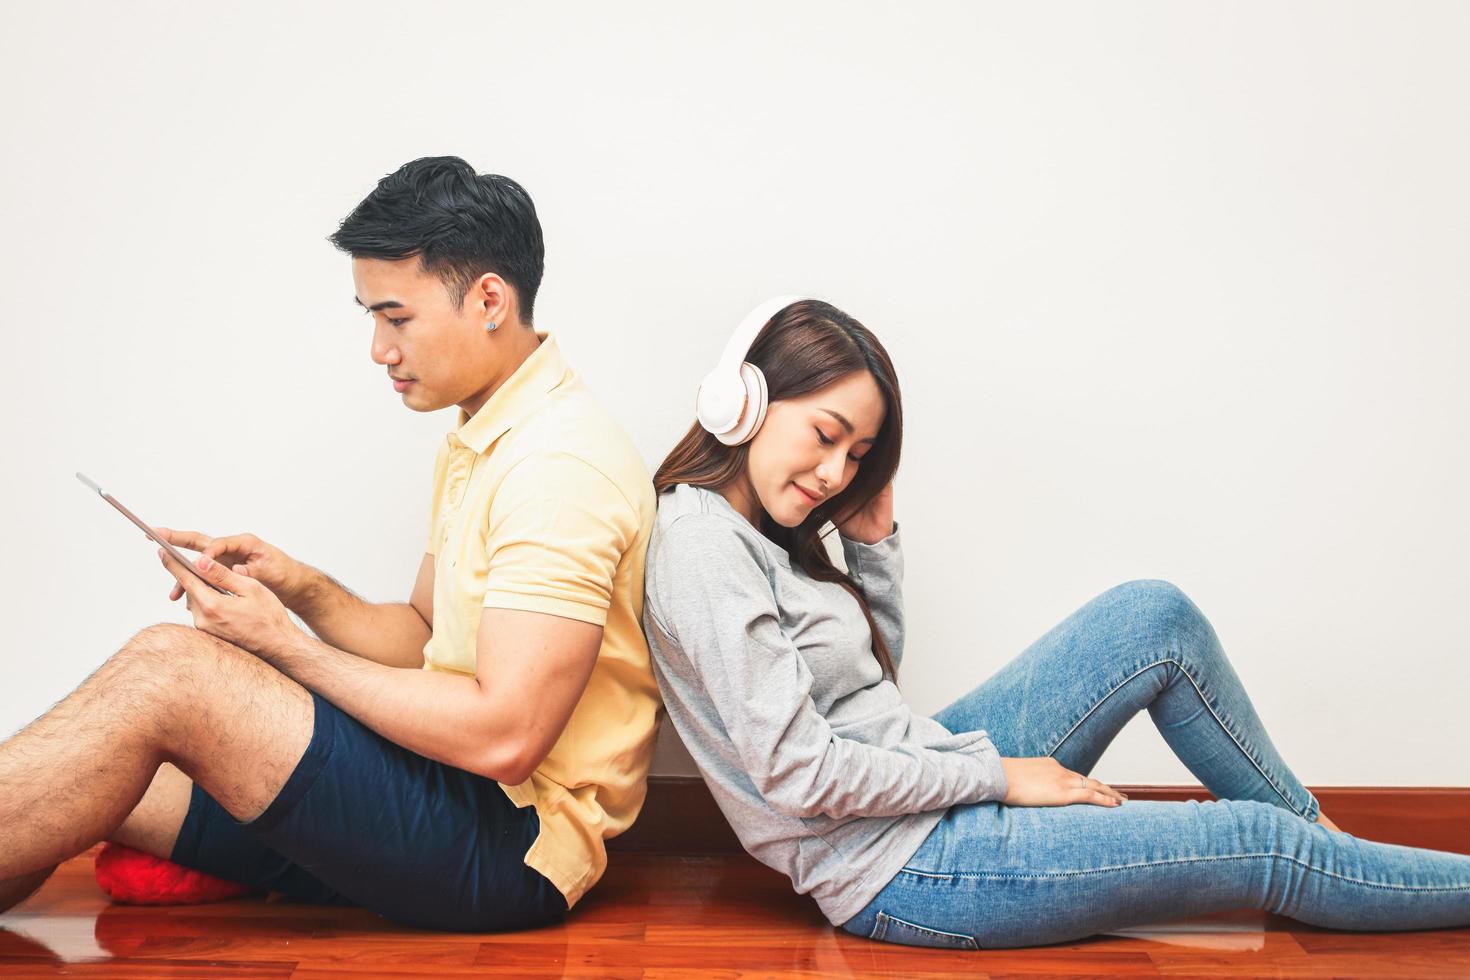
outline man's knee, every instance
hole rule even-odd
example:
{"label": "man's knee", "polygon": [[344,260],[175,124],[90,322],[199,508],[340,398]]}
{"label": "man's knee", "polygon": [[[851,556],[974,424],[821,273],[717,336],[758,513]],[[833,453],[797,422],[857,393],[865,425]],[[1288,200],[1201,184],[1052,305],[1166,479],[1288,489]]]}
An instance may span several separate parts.
{"label": "man's knee", "polygon": [[[146,719],[139,723],[160,753],[160,761],[174,764],[186,778],[194,780],[239,820],[258,813],[269,803],[299,760],[313,733],[314,709],[311,693],[291,678],[249,652],[205,632],[175,624],[160,624],[142,629],[115,656],[112,663],[122,679],[112,700],[114,710],[135,710]],[[183,811],[174,806],[169,820]]]}
{"label": "man's knee", "polygon": [[174,623],[161,623],[146,627],[137,633],[111,658],[109,665],[123,678],[150,684],[186,681],[217,676],[231,659],[252,657],[248,653],[209,634],[191,627]]}
{"label": "man's knee", "polygon": [[159,623],[141,629],[117,652],[116,659],[139,660],[150,662],[162,660],[169,662],[203,647],[200,640],[209,636],[197,629],[179,623]]}
{"label": "man's knee", "polygon": [[139,630],[98,672],[99,680],[118,694],[117,704],[143,716],[170,717],[224,701],[237,704],[243,689],[288,681],[285,677],[251,654],[208,633],[181,624],[161,623]]}

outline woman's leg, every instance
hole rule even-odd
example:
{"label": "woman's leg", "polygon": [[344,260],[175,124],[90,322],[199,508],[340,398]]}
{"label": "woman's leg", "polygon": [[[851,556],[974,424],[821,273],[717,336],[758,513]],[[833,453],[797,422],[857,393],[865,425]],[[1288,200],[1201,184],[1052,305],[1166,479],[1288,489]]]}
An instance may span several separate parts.
{"label": "woman's leg", "polygon": [[843,927],[856,934],[906,944],[971,948],[1025,946],[1067,941],[1128,926],[1240,908],[1262,909],[1325,928],[1384,931],[1470,925],[1470,856],[1366,841],[1300,820],[1285,809],[1256,801],[1223,800],[1207,802],[1128,801],[1119,806],[1014,807],[985,803],[953,807],[911,860],[867,907]]}
{"label": "woman's leg", "polygon": [[1003,757],[1053,756],[1069,769],[1089,773],[1114,737],[1144,707],[1175,754],[1216,798],[1267,802],[1314,822],[1320,809],[1316,798],[1298,781],[1275,748],[1209,622],[1184,592],[1164,580],[1130,580],[1099,595],[1045,634],[983,684],[934,716],[952,732],[986,729]]}

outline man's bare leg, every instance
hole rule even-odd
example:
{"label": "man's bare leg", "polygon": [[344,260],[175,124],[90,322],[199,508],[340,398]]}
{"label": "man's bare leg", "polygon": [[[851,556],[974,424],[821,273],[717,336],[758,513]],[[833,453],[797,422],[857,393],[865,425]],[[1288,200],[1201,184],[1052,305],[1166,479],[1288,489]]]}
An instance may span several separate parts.
{"label": "man's bare leg", "polygon": [[[254,819],[270,804],[300,759],[313,731],[313,706],[308,691],[254,656],[208,634],[174,623],[145,628],[63,702],[0,747],[0,911],[25,897],[5,894],[21,887],[17,879],[43,878],[56,864],[111,836],[155,853],[172,848],[187,800],[184,774],[198,782],[237,820]],[[180,780],[158,772],[165,761],[180,769]]]}
{"label": "man's bare leg", "polygon": [[[161,858],[170,858],[189,807],[193,784],[191,779],[169,762],[160,766],[143,798],[109,840]],[[37,891],[57,868],[53,866],[9,881],[0,881],[0,913],[17,906]]]}
{"label": "man's bare leg", "polygon": [[161,858],[170,859],[189,806],[194,782],[170,762],[160,766],[143,798],[119,827],[106,839]]}

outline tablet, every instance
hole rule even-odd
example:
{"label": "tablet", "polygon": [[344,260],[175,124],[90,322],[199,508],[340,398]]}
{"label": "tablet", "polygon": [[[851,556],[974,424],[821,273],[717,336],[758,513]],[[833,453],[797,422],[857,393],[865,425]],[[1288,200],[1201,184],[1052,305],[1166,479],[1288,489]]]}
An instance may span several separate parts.
{"label": "tablet", "polygon": [[148,537],[160,545],[177,560],[191,571],[202,582],[215,591],[225,595],[234,595],[205,579],[194,565],[194,560],[178,551],[172,544],[158,536],[152,527],[143,522],[111,495],[103,491],[99,485],[78,471],[76,477],[96,492],[134,524],[145,532]]}

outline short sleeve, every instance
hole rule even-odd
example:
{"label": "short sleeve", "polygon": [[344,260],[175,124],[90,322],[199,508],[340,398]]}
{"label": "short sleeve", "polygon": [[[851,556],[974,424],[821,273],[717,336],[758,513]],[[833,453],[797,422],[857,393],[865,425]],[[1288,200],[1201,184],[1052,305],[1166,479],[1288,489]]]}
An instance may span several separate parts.
{"label": "short sleeve", "polygon": [[638,515],[616,485],[589,462],[564,453],[535,454],[517,463],[503,479],[490,503],[486,542],[488,565],[484,606],[545,613],[605,626],[617,567],[638,535]]}
{"label": "short sleeve", "polygon": [[442,503],[444,486],[449,454],[449,446],[447,440],[441,443],[435,462],[431,496],[430,528],[425,550],[429,555],[436,555],[443,536],[443,525],[444,517]]}

